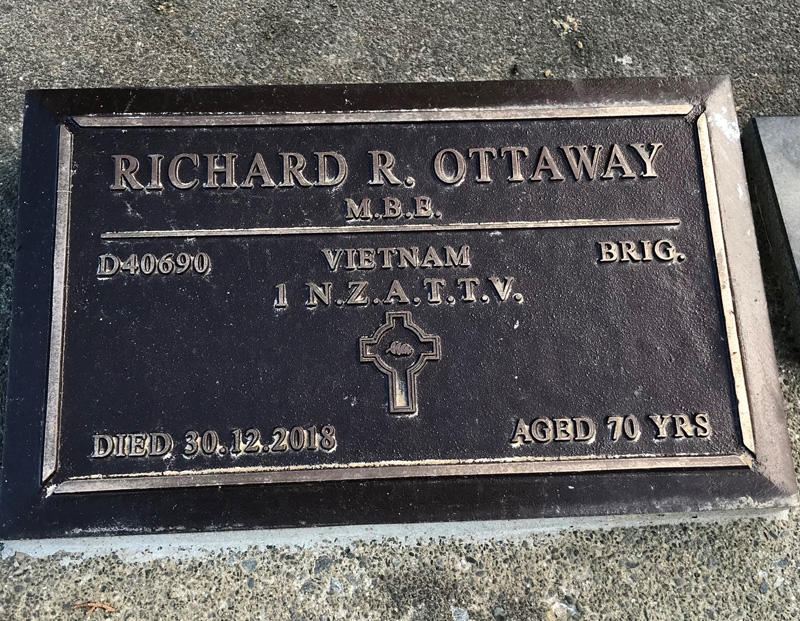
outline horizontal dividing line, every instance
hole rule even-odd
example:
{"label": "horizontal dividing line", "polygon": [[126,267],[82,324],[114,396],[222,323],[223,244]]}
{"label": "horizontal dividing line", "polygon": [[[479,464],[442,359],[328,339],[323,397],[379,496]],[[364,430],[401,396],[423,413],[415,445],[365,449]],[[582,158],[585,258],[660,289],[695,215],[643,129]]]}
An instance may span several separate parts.
{"label": "horizontal dividing line", "polygon": [[109,232],[101,234],[101,239],[113,240],[164,238],[223,237],[312,235],[401,233],[424,232],[490,231],[565,228],[598,227],[657,226],[680,226],[680,219],[609,220],[590,219],[504,222],[434,224],[365,225],[359,226],[258,228],[238,229],[189,229]]}
{"label": "horizontal dividing line", "polygon": [[293,112],[254,114],[126,115],[77,116],[72,119],[79,125],[85,127],[180,127],[203,126],[239,126],[354,123],[424,122],[439,121],[508,120],[528,120],[562,118],[632,117],[662,115],[686,116],[694,109],[691,103],[674,104],[638,104],[611,106],[594,106],[590,105],[577,107],[540,106],[497,108],[474,108],[403,110],[386,110],[339,112]]}

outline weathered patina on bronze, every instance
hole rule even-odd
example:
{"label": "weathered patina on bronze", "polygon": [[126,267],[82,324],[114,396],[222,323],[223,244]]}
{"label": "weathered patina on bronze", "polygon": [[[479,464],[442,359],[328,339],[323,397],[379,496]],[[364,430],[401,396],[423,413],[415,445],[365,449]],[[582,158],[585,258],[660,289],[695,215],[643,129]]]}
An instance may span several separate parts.
{"label": "weathered patina on bronze", "polygon": [[4,528],[14,536],[190,528],[232,528],[308,524],[693,512],[702,508],[773,508],[790,502],[795,492],[728,82],[712,80],[617,81],[33,92],[28,95],[3,496]]}

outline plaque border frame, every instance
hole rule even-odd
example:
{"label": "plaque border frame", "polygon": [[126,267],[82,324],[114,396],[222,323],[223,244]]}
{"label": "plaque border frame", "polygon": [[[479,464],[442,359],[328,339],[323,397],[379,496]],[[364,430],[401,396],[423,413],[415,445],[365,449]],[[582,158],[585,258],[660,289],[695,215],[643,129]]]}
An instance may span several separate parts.
{"label": "plaque border frame", "polygon": [[707,101],[701,110],[693,103],[572,107],[550,106],[487,107],[337,112],[305,112],[250,114],[136,115],[76,115],[67,119],[80,127],[171,127],[389,123],[450,121],[567,119],[574,118],[616,118],[646,116],[689,116],[697,113],[695,128],[718,281],[742,442],[746,449],[742,454],[629,457],[525,457],[446,460],[373,462],[362,464],[329,464],[309,466],[258,466],[75,477],[53,484],[48,482],[57,474],[61,415],[61,377],[64,342],[64,317],[67,307],[67,282],[73,139],[66,121],[60,125],[59,132],[55,238],[53,264],[52,310],[41,482],[52,493],[59,494],[171,488],[425,477],[598,472],[699,468],[752,468],[755,455],[752,417],[740,348],[739,335],[721,216],[717,180],[708,128],[709,105]]}

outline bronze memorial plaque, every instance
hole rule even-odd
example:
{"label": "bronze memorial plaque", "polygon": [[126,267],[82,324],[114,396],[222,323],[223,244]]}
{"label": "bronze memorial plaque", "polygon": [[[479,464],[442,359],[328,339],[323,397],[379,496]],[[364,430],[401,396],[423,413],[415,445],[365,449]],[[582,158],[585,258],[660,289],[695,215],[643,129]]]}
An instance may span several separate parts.
{"label": "bronze memorial plaque", "polygon": [[711,79],[126,90],[34,91],[27,95],[2,496],[2,533],[11,537],[358,523],[686,513],[707,509],[773,510],[792,503],[796,494],[730,87],[726,79]]}

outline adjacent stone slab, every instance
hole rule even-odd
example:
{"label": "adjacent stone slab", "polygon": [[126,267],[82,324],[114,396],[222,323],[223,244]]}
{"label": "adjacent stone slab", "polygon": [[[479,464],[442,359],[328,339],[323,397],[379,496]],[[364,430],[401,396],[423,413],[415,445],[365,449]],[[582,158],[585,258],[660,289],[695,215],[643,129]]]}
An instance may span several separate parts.
{"label": "adjacent stone slab", "polygon": [[10,537],[347,523],[693,512],[704,508],[774,509],[793,501],[795,489],[728,82],[713,80],[616,81],[31,92],[27,99],[2,506],[4,530]]}
{"label": "adjacent stone slab", "polygon": [[786,308],[794,326],[795,338],[800,337],[800,293],[797,267],[800,263],[800,148],[800,117],[760,117],[752,120],[745,133],[746,158],[750,182],[754,189],[757,199],[758,213],[762,221],[773,259],[777,263]]}

